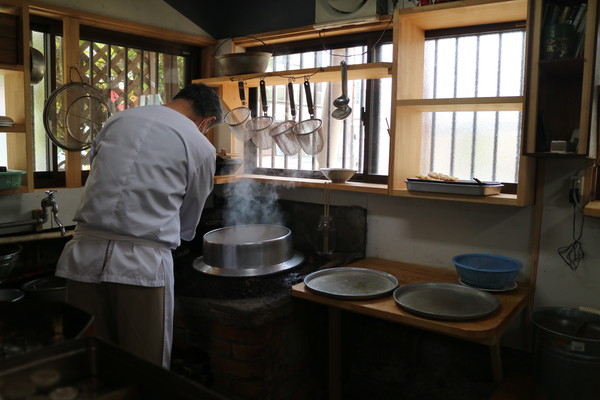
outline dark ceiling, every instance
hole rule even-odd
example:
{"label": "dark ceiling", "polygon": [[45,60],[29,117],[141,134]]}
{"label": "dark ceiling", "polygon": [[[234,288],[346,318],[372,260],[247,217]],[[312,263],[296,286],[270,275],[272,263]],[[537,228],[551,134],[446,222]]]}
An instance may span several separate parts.
{"label": "dark ceiling", "polygon": [[314,24],[315,16],[315,0],[244,0],[163,0],[216,39],[235,37],[310,25]]}

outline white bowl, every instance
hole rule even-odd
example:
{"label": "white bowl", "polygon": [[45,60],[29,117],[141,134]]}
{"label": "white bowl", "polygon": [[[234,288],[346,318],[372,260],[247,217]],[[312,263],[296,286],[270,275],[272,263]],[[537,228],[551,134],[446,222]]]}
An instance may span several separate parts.
{"label": "white bowl", "polygon": [[320,168],[321,172],[330,180],[334,183],[344,183],[357,173],[357,171],[352,169],[336,168]]}

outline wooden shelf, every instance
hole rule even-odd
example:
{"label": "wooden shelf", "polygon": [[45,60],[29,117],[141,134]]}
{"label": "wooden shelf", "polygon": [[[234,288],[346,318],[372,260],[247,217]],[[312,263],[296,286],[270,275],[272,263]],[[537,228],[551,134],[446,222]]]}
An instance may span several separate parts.
{"label": "wooden shelf", "polygon": [[516,194],[505,194],[501,193],[497,195],[483,196],[476,196],[452,194],[437,193],[410,191],[405,188],[401,188],[393,190],[393,196],[429,199],[453,201],[476,203],[502,205],[521,206]]}
{"label": "wooden shelf", "polygon": [[[261,183],[282,185],[296,187],[323,188],[326,181],[318,179],[299,178],[249,174],[239,174],[237,175],[215,176],[215,184],[221,184],[234,183],[242,181],[249,181]],[[388,186],[384,184],[379,184],[356,182],[348,182],[344,183],[332,183],[330,187],[332,190],[336,190],[358,192],[380,194],[388,194]]]}
{"label": "wooden shelf", "polygon": [[28,188],[25,186],[21,186],[21,187],[13,189],[6,189],[0,190],[0,195],[17,194],[24,193],[28,192]]}
{"label": "wooden shelf", "polygon": [[25,133],[26,131],[26,129],[25,124],[17,124],[13,126],[0,126],[0,132],[8,132]]}
{"label": "wooden shelf", "polygon": [[600,218],[600,201],[590,201],[584,208],[584,215],[587,216],[593,217]]}
{"label": "wooden shelf", "polygon": [[512,97],[472,98],[415,99],[397,100],[396,106],[423,112],[474,111],[522,111],[524,98],[521,96],[516,96]]}
{"label": "wooden shelf", "polygon": [[[235,86],[237,89],[237,82],[244,81],[246,87],[258,87],[260,82],[261,78],[265,79],[267,85],[284,85],[288,83],[290,78],[294,77],[297,84],[302,82],[305,76],[310,76],[310,83],[340,81],[341,79],[341,70],[340,66],[332,66],[328,67],[304,69],[261,73],[257,74],[250,74],[199,79],[192,81],[195,83],[202,83],[212,87],[229,86]],[[391,76],[392,63],[367,63],[369,64],[348,65],[348,80],[367,79],[377,79],[389,77]]]}
{"label": "wooden shelf", "polygon": [[19,72],[23,72],[25,67],[21,64],[4,64],[0,63],[0,75],[11,74],[9,73]]}

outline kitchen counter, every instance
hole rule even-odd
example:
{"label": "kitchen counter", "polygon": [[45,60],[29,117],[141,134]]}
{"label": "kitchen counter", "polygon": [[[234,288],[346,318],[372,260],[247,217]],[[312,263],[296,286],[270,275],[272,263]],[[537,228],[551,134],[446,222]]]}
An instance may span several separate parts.
{"label": "kitchen counter", "polygon": [[[343,300],[317,294],[307,289],[304,283],[298,283],[291,288],[292,296],[329,306],[330,399],[340,399],[340,327],[341,311],[344,310],[382,319],[489,346],[494,380],[499,383],[502,379],[502,365],[500,353],[500,339],[510,324],[525,308],[528,304],[533,292],[533,287],[520,283],[516,289],[505,292],[494,292],[500,303],[500,307],[492,314],[484,318],[466,321],[448,321],[423,318],[405,311],[398,306],[391,295],[371,300]],[[441,282],[458,283],[458,276],[454,270],[444,269],[373,258],[368,258],[350,264],[349,267],[369,268],[390,273],[398,279],[400,285],[423,282]]]}

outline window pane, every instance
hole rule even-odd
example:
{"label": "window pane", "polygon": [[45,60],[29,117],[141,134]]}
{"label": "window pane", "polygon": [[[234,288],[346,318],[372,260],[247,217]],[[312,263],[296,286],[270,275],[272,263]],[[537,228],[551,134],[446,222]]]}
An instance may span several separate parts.
{"label": "window pane", "polygon": [[[353,168],[364,174],[365,149],[369,148],[371,153],[370,174],[387,174],[389,161],[389,136],[387,128],[389,124],[391,99],[391,79],[384,79],[379,82],[371,100],[376,99],[380,101],[380,106],[372,110],[371,125],[371,145],[365,146],[365,129],[360,115],[367,99],[367,82],[362,80],[348,80],[347,94],[352,112],[345,120],[337,120],[330,116],[334,110],[333,101],[342,94],[341,81],[311,83],[310,76],[289,77],[292,84],[296,109],[296,121],[311,120],[304,88],[304,79],[308,80],[314,107],[314,118],[322,121],[321,129],[311,135],[321,135],[324,145],[323,150],[317,154],[308,154],[301,149],[297,155],[287,156],[274,144],[271,149],[258,151],[257,166],[263,168],[269,168],[312,171],[325,167]],[[284,71],[317,67],[338,66],[343,59],[350,65],[367,63],[366,46],[358,46],[350,48],[273,56],[269,72]],[[267,87],[268,113],[275,118],[275,123],[291,118],[289,99],[287,85]],[[391,43],[380,47],[377,61],[391,62],[393,49]],[[258,103],[253,106],[260,111],[262,106]]]}
{"label": "window pane", "polygon": [[423,159],[428,161],[421,163],[421,173],[426,175],[430,171],[441,172],[467,180],[473,177],[487,181],[499,181],[516,184],[518,175],[518,152],[520,141],[521,112],[509,111],[497,112],[490,112],[446,112],[424,113],[423,121],[424,133],[423,147],[430,150]]}
{"label": "window pane", "polygon": [[[7,152],[6,133],[0,131],[0,166],[7,166],[8,162],[7,161]],[[5,94],[4,80],[4,76],[0,74],[0,115],[5,115],[6,110],[5,109],[5,99],[4,92]]]}
{"label": "window pane", "polygon": [[[106,93],[112,106],[112,111],[117,112],[128,107],[152,104],[162,104],[163,99],[170,99],[181,88],[185,85],[185,57],[117,46],[106,43],[87,41],[80,41],[80,62],[79,69],[69,71],[69,76],[64,76],[62,69],[62,42],[60,37],[40,32],[32,32],[32,45],[46,55],[47,60],[54,59],[56,68],[56,82],[50,87],[59,87],[66,83],[79,80],[77,72],[81,73],[81,80],[92,85]],[[36,171],[61,171],[65,169],[65,151],[52,144],[47,137],[42,118],[44,101],[50,93],[46,93],[46,84],[41,83],[32,87],[34,110],[34,159]],[[82,169],[89,169],[89,150],[81,151]],[[47,73],[45,79],[49,79],[53,74]],[[51,54],[49,49],[55,49],[55,53]],[[55,41],[51,47],[51,40]]]}
{"label": "window pane", "polygon": [[[480,112],[445,112],[423,113],[423,124],[421,173],[426,174],[433,171],[445,173],[463,179],[477,178],[481,180],[516,183],[518,176],[518,159],[520,148],[522,117],[520,112],[496,111]],[[525,33],[521,31],[505,32],[430,39],[425,41],[424,98],[455,98],[513,96],[522,96],[523,90]]]}

